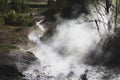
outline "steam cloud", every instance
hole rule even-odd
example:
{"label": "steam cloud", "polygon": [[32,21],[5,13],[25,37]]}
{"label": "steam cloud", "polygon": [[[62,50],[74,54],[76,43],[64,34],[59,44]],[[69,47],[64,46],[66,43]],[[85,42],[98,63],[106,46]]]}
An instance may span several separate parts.
{"label": "steam cloud", "polygon": [[[40,65],[35,66],[35,65],[30,68],[27,72],[31,73],[30,72],[33,68],[35,69],[37,68],[41,73],[45,73],[46,75],[58,77],[60,74],[61,78],[63,73],[66,77],[66,75],[73,71],[75,75],[72,77],[78,78],[80,73],[81,74],[84,73],[85,70],[88,69],[90,70],[94,68],[85,64],[84,65],[84,60],[87,55],[88,55],[90,51],[94,49],[101,40],[102,39],[106,37],[108,32],[108,28],[107,24],[110,18],[111,18],[111,13],[110,15],[106,15],[106,14],[103,7],[100,7],[100,11],[101,11],[103,16],[101,18],[101,15],[95,11],[97,11],[94,7],[90,15],[82,15],[77,19],[80,21],[74,20],[64,20],[64,22],[56,26],[56,33],[49,39],[43,43],[40,39],[44,34],[45,30],[43,25],[39,24],[42,22],[37,22],[37,26],[39,27],[40,31],[34,31],[29,34],[28,38],[35,43],[35,47],[32,50],[32,51],[39,60],[40,61]],[[95,20],[99,20],[98,23],[96,24]],[[97,24],[100,26],[98,30]],[[93,80],[95,79],[91,79],[89,80]],[[112,33],[112,30],[111,31]],[[94,74],[94,71],[93,72]]]}

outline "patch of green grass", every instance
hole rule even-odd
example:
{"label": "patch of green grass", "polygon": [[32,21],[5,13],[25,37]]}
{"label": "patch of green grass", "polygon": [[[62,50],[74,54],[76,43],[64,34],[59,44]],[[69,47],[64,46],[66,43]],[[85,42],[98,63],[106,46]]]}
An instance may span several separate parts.
{"label": "patch of green grass", "polygon": [[25,2],[25,4],[37,5],[47,5],[47,2],[34,2],[30,1],[32,2]]}
{"label": "patch of green grass", "polygon": [[27,40],[23,37],[21,36],[17,36],[13,38],[15,39],[14,40],[18,43],[18,42],[21,43]]}
{"label": "patch of green grass", "polygon": [[5,26],[0,26],[0,51],[9,51],[13,49],[17,49],[17,47],[16,46],[20,44],[24,44],[27,43],[27,39],[28,41],[27,37],[29,29],[29,27],[19,26],[9,26],[3,25]]}
{"label": "patch of green grass", "polygon": [[9,51],[13,49],[17,49],[17,47],[12,45],[0,45],[0,51]]}

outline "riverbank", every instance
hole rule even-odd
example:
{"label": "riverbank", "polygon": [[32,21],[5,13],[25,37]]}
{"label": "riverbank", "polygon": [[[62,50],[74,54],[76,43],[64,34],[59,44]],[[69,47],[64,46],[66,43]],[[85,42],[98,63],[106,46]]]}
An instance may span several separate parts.
{"label": "riverbank", "polygon": [[25,76],[22,73],[23,71],[27,69],[27,67],[31,65],[33,61],[34,62],[37,58],[32,54],[33,53],[20,51],[18,45],[24,45],[28,43],[27,34],[28,36],[29,30],[32,27],[17,26],[13,26],[4,25],[0,26],[0,44],[1,42],[0,47],[0,79],[3,80],[20,80],[17,78]]}

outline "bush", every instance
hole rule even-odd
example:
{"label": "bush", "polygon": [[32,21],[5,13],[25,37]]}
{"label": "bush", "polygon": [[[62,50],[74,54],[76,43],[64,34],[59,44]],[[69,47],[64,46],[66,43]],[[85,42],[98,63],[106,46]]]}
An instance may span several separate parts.
{"label": "bush", "polygon": [[7,25],[20,26],[30,26],[34,25],[35,20],[31,17],[28,15],[20,14],[19,12],[18,14],[12,13],[8,13],[10,14],[5,14],[4,17],[6,26]]}
{"label": "bush", "polygon": [[4,22],[4,18],[0,17],[0,25],[4,25],[5,23]]}

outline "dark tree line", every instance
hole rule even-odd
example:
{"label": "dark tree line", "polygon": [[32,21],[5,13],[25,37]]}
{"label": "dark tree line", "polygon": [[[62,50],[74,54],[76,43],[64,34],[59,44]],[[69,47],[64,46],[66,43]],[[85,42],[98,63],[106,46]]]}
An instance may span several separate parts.
{"label": "dark tree line", "polygon": [[25,11],[24,0],[0,0],[0,12],[4,13],[5,11],[6,13],[12,10],[16,11],[17,12],[21,12]]}
{"label": "dark tree line", "polygon": [[95,0],[48,0],[48,8],[51,9],[56,12],[60,12],[62,17],[67,18],[71,18],[80,16],[78,15],[82,13],[88,14],[89,13],[88,6],[88,5],[91,1],[91,3]]}
{"label": "dark tree line", "polygon": [[28,15],[25,15],[25,11],[26,13],[28,9],[25,5],[24,2],[24,0],[0,0],[0,25],[6,25],[21,26],[30,26],[34,25],[35,21],[32,16]]}
{"label": "dark tree line", "polygon": [[[105,6],[104,6],[107,13],[108,14],[110,10],[111,6],[113,6],[113,2],[114,2],[114,6],[116,9],[116,14],[117,12],[118,14],[118,9],[120,8],[118,8],[120,4],[120,0],[48,0],[48,8],[52,9],[57,12],[62,12],[63,13],[62,16],[64,17],[69,16],[78,17],[79,14],[83,13],[88,14],[89,12],[88,5],[91,4],[96,4],[97,1],[97,3],[101,2],[105,3]],[[72,11],[73,13],[75,9],[77,9],[76,12],[76,14],[72,14]],[[117,18],[117,14],[116,15],[116,20]]]}

